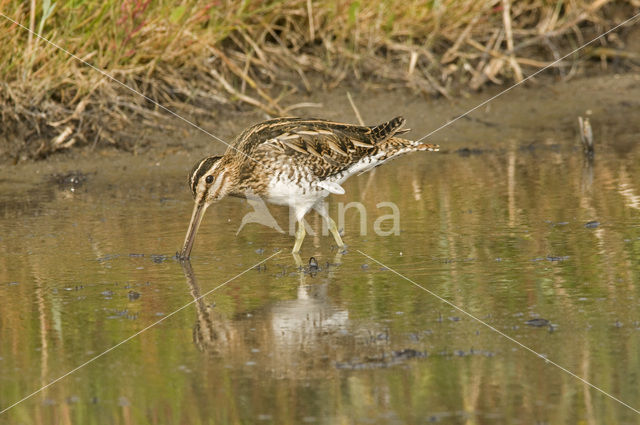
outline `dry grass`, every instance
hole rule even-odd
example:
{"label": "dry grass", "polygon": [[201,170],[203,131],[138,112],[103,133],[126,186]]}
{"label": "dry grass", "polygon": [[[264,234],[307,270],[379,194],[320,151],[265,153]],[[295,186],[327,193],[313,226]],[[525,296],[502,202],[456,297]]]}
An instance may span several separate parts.
{"label": "dry grass", "polygon": [[[221,105],[247,104],[273,115],[288,114],[295,106],[285,106],[288,94],[338,86],[346,80],[363,80],[382,87],[404,87],[429,95],[450,96],[461,89],[478,90],[488,84],[502,84],[520,79],[637,11],[640,0],[513,0],[443,0],[439,1],[397,0],[346,1],[284,0],[279,1],[187,0],[169,3],[146,0],[103,1],[93,0],[59,0],[53,8],[48,1],[0,1],[0,11],[165,106],[203,116]],[[0,16],[0,120],[0,159],[40,158],[58,150],[80,145],[111,144],[125,149],[130,145],[124,130],[135,120],[137,124],[157,126],[163,112],[149,102]],[[567,78],[575,74],[586,60],[599,59],[605,65],[614,60],[638,61],[636,56],[624,50],[625,28],[570,61],[559,64],[555,73]]]}

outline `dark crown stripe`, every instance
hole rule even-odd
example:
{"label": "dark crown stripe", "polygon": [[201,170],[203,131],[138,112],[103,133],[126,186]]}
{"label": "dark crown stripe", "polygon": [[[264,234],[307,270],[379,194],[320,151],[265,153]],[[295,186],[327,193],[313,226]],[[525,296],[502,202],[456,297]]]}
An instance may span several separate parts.
{"label": "dark crown stripe", "polygon": [[203,163],[206,162],[207,158],[203,158],[203,159],[196,163],[192,169],[189,174],[189,186],[192,192],[195,194],[195,189],[197,185],[197,179],[195,178],[196,174],[199,170]]}
{"label": "dark crown stripe", "polygon": [[199,181],[213,166],[221,157],[219,156],[213,156],[202,159],[194,168],[191,173],[191,178],[190,182],[192,191],[195,195],[197,185]]}

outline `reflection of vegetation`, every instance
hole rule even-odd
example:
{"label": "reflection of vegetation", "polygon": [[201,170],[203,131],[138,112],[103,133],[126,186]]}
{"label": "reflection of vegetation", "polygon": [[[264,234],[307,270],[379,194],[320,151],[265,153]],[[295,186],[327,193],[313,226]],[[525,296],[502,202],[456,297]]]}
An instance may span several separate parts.
{"label": "reflection of vegetation", "polygon": [[[286,424],[301,423],[304,417],[316,416],[318,423],[355,422],[396,416],[408,423],[421,423],[432,417],[462,422],[461,411],[480,424],[497,414],[506,423],[537,420],[558,423],[632,423],[632,413],[513,345],[372,264],[352,250],[330,277],[324,270],[301,285],[291,263],[282,258],[211,295],[201,306],[184,311],[7,413],[0,423],[256,423],[260,417]],[[635,378],[640,370],[638,320],[640,238],[638,206],[634,202],[640,190],[639,149],[619,157],[600,152],[593,163],[592,177],[585,177],[582,158],[562,149],[537,149],[459,157],[454,154],[399,160],[376,174],[373,183],[362,177],[346,183],[348,194],[374,210],[377,202],[391,200],[401,208],[401,237],[357,237],[358,220],[347,215],[346,243],[377,258],[633,405],[640,396]],[[26,211],[3,211],[0,261],[0,409],[108,347],[193,299],[180,267],[170,259],[148,254],[176,251],[187,222],[166,217],[188,217],[189,203],[161,202],[158,195],[172,192],[161,179],[135,190],[117,184],[109,190],[87,190],[72,196],[54,196],[31,215]],[[193,259],[203,293],[261,258],[256,249],[268,251],[290,244],[289,237],[258,226],[248,226],[236,238],[235,230],[246,207],[237,201],[221,203],[203,227],[201,257]],[[407,348],[428,352],[428,356],[389,367],[366,367],[367,361]],[[333,256],[325,237],[304,244],[303,253],[317,256],[321,265]],[[212,314],[218,314],[206,324],[227,338],[211,351],[206,336],[192,334]],[[536,313],[558,325],[554,332],[522,325]],[[364,363],[363,369],[338,370],[336,362]],[[282,323],[301,329],[313,322],[313,331],[287,333]],[[142,295],[133,302],[126,296],[131,288]],[[596,229],[583,227],[590,219],[602,222]],[[278,219],[286,220],[286,211],[274,209]]]}
{"label": "reflection of vegetation", "polygon": [[[282,97],[291,92],[315,90],[311,74],[320,74],[331,88],[347,78],[371,79],[395,86],[404,86],[427,94],[448,94],[453,85],[465,85],[476,90],[489,83],[523,79],[523,75],[559,57],[564,48],[582,42],[614,23],[612,19],[634,9],[635,0],[573,1],[528,0],[508,1],[447,0],[435,2],[395,0],[356,1],[342,0],[225,1],[191,0],[179,2],[68,0],[32,2],[5,2],[1,12],[163,104],[191,105],[190,113],[210,114],[212,103],[244,102],[273,114],[287,114]],[[40,157],[57,150],[98,141],[123,146],[136,138],[125,125],[135,113],[158,120],[156,107],[6,19],[0,17],[0,78],[4,83],[0,96],[2,151],[3,155]],[[613,46],[590,53],[600,59],[618,55],[622,37],[615,37]]]}

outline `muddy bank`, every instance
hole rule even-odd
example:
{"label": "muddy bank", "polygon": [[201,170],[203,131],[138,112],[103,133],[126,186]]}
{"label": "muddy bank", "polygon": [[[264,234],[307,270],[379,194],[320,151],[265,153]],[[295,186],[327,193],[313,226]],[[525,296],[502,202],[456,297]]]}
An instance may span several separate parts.
{"label": "muddy bank", "polygon": [[[582,78],[564,82],[548,78],[523,85],[493,100],[452,124],[445,126],[449,122],[499,93],[499,88],[453,100],[441,99],[427,99],[406,89],[390,91],[367,85],[346,90],[334,90],[294,98],[291,102],[304,106],[296,110],[296,116],[315,117],[357,123],[357,117],[347,97],[347,91],[351,92],[356,106],[366,124],[375,124],[399,115],[404,116],[411,131],[406,137],[416,139],[432,132],[427,141],[440,144],[444,152],[467,148],[469,153],[506,147],[517,140],[518,144],[553,144],[555,140],[578,134],[577,116],[589,117],[594,129],[597,145],[607,141],[607,134],[615,127],[620,127],[629,136],[616,139],[614,148],[622,152],[635,142],[640,126],[640,74],[629,73]],[[136,121],[121,130],[134,140],[126,151],[117,148],[92,145],[79,150],[62,151],[42,161],[32,164],[24,163],[16,168],[14,162],[5,161],[2,166],[5,170],[57,168],[61,164],[75,165],[79,168],[93,169],[93,163],[107,157],[107,165],[115,162],[134,163],[142,158],[185,162],[185,169],[198,158],[207,154],[224,152],[226,146],[203,132],[166,113],[154,122],[147,122],[141,127]],[[212,110],[210,119],[194,121],[199,126],[230,144],[246,126],[270,118],[265,112],[253,110],[244,111],[229,108]]]}

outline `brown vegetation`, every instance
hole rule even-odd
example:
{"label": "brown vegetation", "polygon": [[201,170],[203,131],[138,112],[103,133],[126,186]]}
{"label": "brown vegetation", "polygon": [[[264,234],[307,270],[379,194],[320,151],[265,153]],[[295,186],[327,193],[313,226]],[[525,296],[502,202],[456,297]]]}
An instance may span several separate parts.
{"label": "brown vegetation", "polygon": [[[298,105],[288,105],[287,95],[334,88],[346,81],[367,81],[372,87],[405,88],[428,95],[449,96],[463,90],[478,90],[489,84],[503,84],[518,81],[635,14],[640,0],[551,0],[445,0],[437,2],[387,0],[322,2],[313,0],[258,1],[237,2],[229,0],[206,1],[188,0],[171,6],[146,0],[105,1],[81,0],[31,2],[0,1],[0,56],[3,60],[0,69],[0,161],[45,157],[53,152],[79,145],[113,145],[125,149],[136,141],[131,129],[157,125],[165,113],[155,102],[191,117],[209,117],[219,105],[251,105],[271,115],[293,114]],[[604,67],[613,62],[624,68],[638,62],[638,55],[626,50],[625,40],[633,22],[553,67],[556,74],[565,78],[575,75],[589,59],[599,59]],[[29,32],[27,27],[147,97],[141,96]]]}

